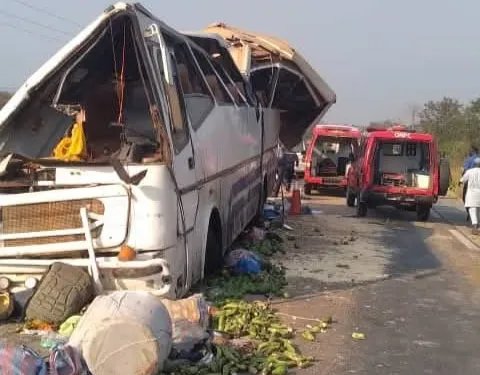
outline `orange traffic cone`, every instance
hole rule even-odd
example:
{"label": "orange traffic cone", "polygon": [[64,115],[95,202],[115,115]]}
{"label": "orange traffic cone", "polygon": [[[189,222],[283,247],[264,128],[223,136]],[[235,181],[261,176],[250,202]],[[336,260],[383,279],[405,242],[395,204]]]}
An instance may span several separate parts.
{"label": "orange traffic cone", "polygon": [[292,192],[291,203],[289,215],[300,215],[301,213],[301,198],[300,191],[296,186]]}

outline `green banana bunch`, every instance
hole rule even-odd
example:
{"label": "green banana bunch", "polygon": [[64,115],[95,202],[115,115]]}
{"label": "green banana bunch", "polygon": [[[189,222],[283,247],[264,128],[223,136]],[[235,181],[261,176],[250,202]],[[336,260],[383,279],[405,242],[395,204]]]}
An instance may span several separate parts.
{"label": "green banana bunch", "polygon": [[250,363],[248,367],[250,372],[256,374],[251,370],[256,369],[262,375],[282,375],[287,373],[289,368],[296,367],[306,367],[310,365],[313,359],[301,355],[293,344],[290,339],[293,335],[293,329],[283,324],[275,313],[267,303],[259,302],[250,303],[243,301],[227,301],[218,311],[214,320],[214,328],[219,331],[231,334],[237,337],[250,337],[256,344],[256,349],[253,355],[254,361]]}
{"label": "green banana bunch", "polygon": [[[245,353],[224,345],[215,345],[215,356],[209,364],[190,366],[184,366],[169,372],[170,375],[191,375],[195,374],[204,375],[230,375],[244,373],[256,375],[286,375],[290,368],[304,368],[310,366],[315,359],[301,355],[291,340],[294,333],[293,329],[282,323],[268,303],[260,302],[228,301],[217,310],[214,319],[214,329],[238,337],[249,337],[256,347],[253,351]],[[315,326],[308,326],[310,330],[321,332],[320,330],[325,329],[331,324],[331,319],[319,323]]]}
{"label": "green banana bunch", "polygon": [[306,329],[302,332],[302,336],[305,340],[310,341],[315,341],[317,332],[318,333],[325,333],[330,326],[333,322],[333,319],[330,317],[326,318],[328,319],[322,320],[317,324],[313,326],[311,325],[306,325]]}

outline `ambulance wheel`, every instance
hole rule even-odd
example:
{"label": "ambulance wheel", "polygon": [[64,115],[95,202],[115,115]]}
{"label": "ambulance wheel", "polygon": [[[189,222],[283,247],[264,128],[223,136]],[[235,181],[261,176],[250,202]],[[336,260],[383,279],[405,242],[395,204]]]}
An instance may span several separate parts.
{"label": "ambulance wheel", "polygon": [[422,221],[424,222],[428,220],[429,218],[431,207],[429,206],[421,205],[417,205],[416,214],[417,212],[417,219],[418,221]]}
{"label": "ambulance wheel", "polygon": [[361,202],[360,197],[361,196],[357,195],[357,201],[356,212],[358,217],[365,217],[367,214],[368,207],[366,202]]}
{"label": "ambulance wheel", "polygon": [[346,202],[348,207],[354,207],[355,205],[355,201],[356,197],[355,194],[351,193],[350,189],[351,188],[347,187],[346,192]]}

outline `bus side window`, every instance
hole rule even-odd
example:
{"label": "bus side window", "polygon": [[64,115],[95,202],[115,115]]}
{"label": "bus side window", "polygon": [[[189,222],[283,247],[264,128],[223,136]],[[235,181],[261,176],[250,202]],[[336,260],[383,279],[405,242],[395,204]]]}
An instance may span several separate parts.
{"label": "bus side window", "polygon": [[234,100],[235,104],[241,106],[245,106],[249,104],[246,101],[245,97],[242,92],[237,85],[229,75],[221,64],[217,61],[213,59],[213,65],[220,77],[226,85],[227,89]]}
{"label": "bus side window", "polygon": [[[170,62],[170,68],[172,69],[173,83],[169,84],[164,80],[163,80],[169,106],[170,112],[172,138],[176,153],[180,152],[188,143],[189,138],[187,117],[180,82],[175,55],[174,51],[170,47],[168,50],[168,55]],[[161,60],[161,51],[157,49],[156,58],[157,66]]]}
{"label": "bus side window", "polygon": [[214,107],[214,100],[212,95],[206,84],[190,50],[186,44],[182,42],[172,43],[175,55],[180,83],[184,96],[185,107],[192,127],[195,131],[199,129],[206,117]]}
{"label": "bus side window", "polygon": [[204,75],[208,85],[210,88],[218,104],[233,104],[233,101],[230,95],[224,86],[223,82],[219,78],[216,73],[212,65],[208,59],[202,53],[195,49],[192,49],[194,55]]}

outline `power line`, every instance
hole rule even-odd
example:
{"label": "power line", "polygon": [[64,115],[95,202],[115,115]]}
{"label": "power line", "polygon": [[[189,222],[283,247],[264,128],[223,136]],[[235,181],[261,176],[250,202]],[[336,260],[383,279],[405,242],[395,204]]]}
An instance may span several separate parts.
{"label": "power line", "polygon": [[41,7],[35,6],[25,1],[21,0],[10,0],[17,3],[23,5],[23,6],[41,13],[43,13],[59,20],[70,23],[74,24],[77,26],[82,26],[82,25],[66,17],[56,14],[49,10],[43,7]]}
{"label": "power line", "polygon": [[18,31],[21,31],[28,34],[45,39],[49,39],[54,41],[65,42],[65,41],[58,38],[54,36],[47,35],[39,33],[38,32],[23,28],[17,25],[12,24],[8,23],[2,21],[1,23],[0,21],[0,27],[2,26],[11,28]]}
{"label": "power line", "polygon": [[71,32],[67,32],[63,30],[57,29],[53,27],[46,25],[36,21],[31,20],[27,18],[19,16],[15,14],[10,13],[3,10],[0,10],[0,14],[2,14],[5,16],[20,20],[45,29],[63,34],[71,34]]}

